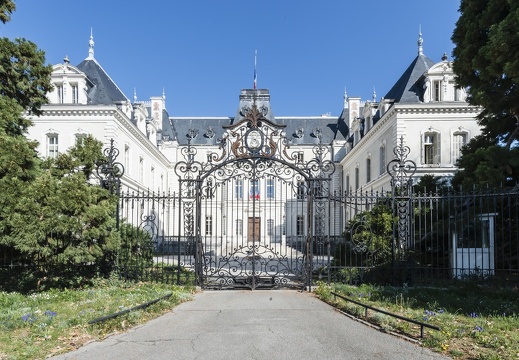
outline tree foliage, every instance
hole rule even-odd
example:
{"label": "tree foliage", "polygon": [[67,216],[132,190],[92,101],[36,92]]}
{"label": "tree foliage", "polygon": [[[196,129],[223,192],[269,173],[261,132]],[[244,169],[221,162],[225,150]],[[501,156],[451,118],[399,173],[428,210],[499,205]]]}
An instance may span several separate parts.
{"label": "tree foliage", "polygon": [[513,184],[519,176],[519,170],[515,146],[519,136],[519,33],[517,29],[519,25],[519,2],[506,0],[462,0],[459,9],[460,15],[452,36],[455,47],[453,51],[453,68],[456,75],[458,85],[467,88],[469,104],[484,107],[477,119],[482,128],[482,135],[474,140],[462,153],[462,159],[457,163],[463,170],[454,181],[459,184],[471,185],[475,184],[480,185]]}
{"label": "tree foliage", "polygon": [[74,265],[98,262],[103,260],[107,254],[115,253],[119,246],[119,236],[115,229],[115,210],[117,199],[106,190],[89,183],[88,163],[93,160],[92,155],[96,153],[99,160],[102,156],[100,142],[90,137],[82,144],[78,144],[67,153],[60,154],[57,159],[48,159],[42,165],[42,173],[29,186],[27,195],[18,201],[15,214],[12,219],[13,223],[11,237],[16,240],[11,241],[21,258],[25,262],[67,265]]}
{"label": "tree foliage", "polygon": [[513,186],[519,182],[519,148],[514,147],[509,149],[503,146],[497,144],[493,141],[482,135],[476,137],[467,144],[462,150],[462,156],[458,161],[458,166],[464,170],[456,173],[452,180],[452,185],[457,188],[461,187],[468,190],[474,187],[490,187]]}
{"label": "tree foliage", "polygon": [[14,11],[16,7],[14,1],[10,0],[0,0],[0,21],[5,24],[6,22],[10,21],[11,15]]}
{"label": "tree foliage", "polygon": [[[7,38],[0,38],[0,95],[16,100],[22,108],[36,115],[41,115],[41,106],[48,102],[46,95],[52,88],[50,77],[52,70],[51,65],[45,65],[45,53],[37,48],[36,44],[23,38],[19,38],[12,41]],[[27,128],[21,127],[21,132]]]}
{"label": "tree foliage", "polygon": [[[102,144],[91,137],[54,159],[40,160],[36,152],[37,143],[26,138],[27,129],[33,124],[24,116],[27,112],[37,116],[43,113],[42,106],[48,102],[46,95],[51,88],[51,66],[45,64],[44,52],[38,49],[34,43],[24,39],[11,40],[0,37],[0,195],[0,261],[12,264],[37,265],[41,271],[56,265],[67,265],[112,263],[120,244],[120,237],[115,228],[115,212],[117,201],[115,197],[92,181],[96,165],[103,159]],[[6,24],[15,8],[13,1],[0,0],[0,21]]]}

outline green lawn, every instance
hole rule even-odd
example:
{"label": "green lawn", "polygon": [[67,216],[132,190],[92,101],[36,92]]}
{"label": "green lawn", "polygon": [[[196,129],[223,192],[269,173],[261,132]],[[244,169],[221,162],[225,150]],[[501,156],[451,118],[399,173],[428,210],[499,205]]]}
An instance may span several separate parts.
{"label": "green lawn", "polygon": [[[315,291],[320,298],[347,312],[377,324],[384,330],[403,334],[420,340],[424,346],[456,359],[519,359],[519,289],[500,289],[469,283],[458,283],[457,286],[438,288],[431,287],[407,288],[380,287],[363,285],[358,287],[339,284],[330,285],[320,284]],[[111,334],[123,331],[163,314],[181,302],[191,300],[195,288],[151,283],[131,283],[111,279],[94,281],[92,286],[79,289],[51,290],[26,295],[15,292],[0,292],[0,359],[44,359],[49,356],[70,351],[79,347],[90,341],[102,339]],[[440,331],[426,329],[424,339],[419,339],[420,326],[369,310],[368,319],[364,318],[364,308],[335,298],[331,295],[332,291],[365,304],[439,327]],[[88,324],[94,319],[126,310],[165,296],[173,294],[144,309],[133,311],[119,317],[95,324]]]}
{"label": "green lawn", "polygon": [[[519,289],[500,289],[469,283],[457,283],[456,286],[440,288],[429,287],[407,288],[380,287],[364,285],[358,287],[339,284],[330,285],[320,284],[315,293],[323,300],[346,312],[378,325],[384,330],[403,334],[420,340],[423,346],[433,349],[455,359],[519,359]],[[424,338],[420,339],[420,326],[370,310],[366,320],[364,307],[334,297],[330,292],[336,292],[361,303],[412,319],[440,327],[440,331],[425,328]]]}
{"label": "green lawn", "polygon": [[[116,280],[99,280],[91,287],[72,290],[52,290],[25,295],[14,292],[0,292],[0,359],[44,359],[50,355],[54,355],[70,351],[79,347],[90,341],[102,339],[111,334],[123,331],[135,325],[143,323],[168,311],[177,304],[191,299],[194,288],[152,283],[127,283]],[[93,319],[123,311],[168,295],[172,295],[144,309],[133,311],[116,318],[94,324],[87,324]]]}

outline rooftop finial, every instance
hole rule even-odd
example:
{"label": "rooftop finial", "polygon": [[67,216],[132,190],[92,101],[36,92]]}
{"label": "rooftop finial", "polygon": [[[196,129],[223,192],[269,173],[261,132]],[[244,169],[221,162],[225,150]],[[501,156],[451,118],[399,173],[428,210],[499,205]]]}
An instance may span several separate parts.
{"label": "rooftop finial", "polygon": [[423,55],[423,41],[421,29],[421,24],[419,27],[419,32],[418,45],[418,54],[419,56]]}
{"label": "rooftop finial", "polygon": [[68,57],[68,55],[67,54],[63,60],[66,65],[67,65],[71,62],[70,61]]}
{"label": "rooftop finial", "polygon": [[89,41],[89,54],[87,59],[94,59],[94,49],[93,32],[91,27],[91,33]]}
{"label": "rooftop finial", "polygon": [[348,108],[348,98],[346,88],[346,86],[345,86],[343,98],[344,100],[343,107],[344,109]]}
{"label": "rooftop finial", "polygon": [[375,86],[373,90],[373,95],[372,96],[373,102],[376,102],[376,91]]}
{"label": "rooftop finial", "polygon": [[134,93],[133,98],[135,104],[137,101],[137,97],[136,88],[134,88]]}
{"label": "rooftop finial", "polygon": [[163,86],[162,97],[164,102],[166,99],[165,90]]}

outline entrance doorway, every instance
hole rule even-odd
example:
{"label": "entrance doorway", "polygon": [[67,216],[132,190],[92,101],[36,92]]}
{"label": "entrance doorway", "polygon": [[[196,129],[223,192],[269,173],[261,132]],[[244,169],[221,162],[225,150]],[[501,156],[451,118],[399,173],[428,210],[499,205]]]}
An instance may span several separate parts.
{"label": "entrance doorway", "polygon": [[261,218],[257,217],[249,217],[248,220],[248,229],[247,236],[248,242],[252,242],[256,243],[260,241]]}

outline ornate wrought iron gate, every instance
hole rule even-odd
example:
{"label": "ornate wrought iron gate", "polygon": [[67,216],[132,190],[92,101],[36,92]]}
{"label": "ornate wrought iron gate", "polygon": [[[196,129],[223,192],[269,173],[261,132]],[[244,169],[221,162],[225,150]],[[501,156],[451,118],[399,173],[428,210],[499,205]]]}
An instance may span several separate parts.
{"label": "ornate wrought iron gate", "polygon": [[331,217],[328,206],[331,176],[336,169],[317,131],[318,142],[312,150],[312,158],[305,162],[301,153],[291,150],[283,130],[285,126],[274,123],[266,118],[266,109],[258,108],[254,102],[251,108],[242,110],[243,119],[239,122],[225,127],[226,132],[216,152],[200,154],[191,141],[197,134],[195,129],[189,130],[188,145],[182,149],[183,160],[178,162],[175,168],[180,184],[178,204],[179,223],[178,237],[195,246],[196,250],[192,265],[196,274],[197,283],[203,287],[249,287],[253,289],[261,287],[298,287],[311,286],[312,273],[319,260],[319,253],[314,250],[328,241]]}

